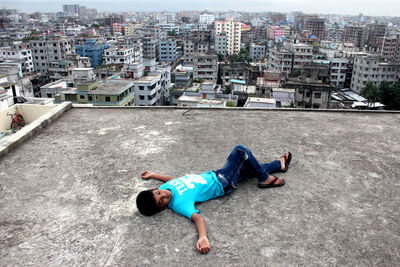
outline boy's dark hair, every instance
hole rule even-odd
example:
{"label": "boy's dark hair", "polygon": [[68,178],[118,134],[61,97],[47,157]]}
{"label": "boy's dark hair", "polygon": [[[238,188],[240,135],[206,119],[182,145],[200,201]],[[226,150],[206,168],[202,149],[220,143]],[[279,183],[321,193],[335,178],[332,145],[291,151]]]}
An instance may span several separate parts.
{"label": "boy's dark hair", "polygon": [[154,199],[153,194],[154,189],[150,189],[150,190],[143,191],[139,193],[136,199],[136,204],[138,209],[140,213],[147,216],[151,216],[159,212],[160,212],[160,210],[157,206]]}

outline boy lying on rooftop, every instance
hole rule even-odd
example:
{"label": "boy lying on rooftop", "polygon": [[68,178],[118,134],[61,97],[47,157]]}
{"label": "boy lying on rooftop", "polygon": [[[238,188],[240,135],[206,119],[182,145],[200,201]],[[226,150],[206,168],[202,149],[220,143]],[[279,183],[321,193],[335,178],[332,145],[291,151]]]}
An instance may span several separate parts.
{"label": "boy lying on rooftop", "polygon": [[285,184],[284,179],[275,177],[269,174],[279,171],[287,172],[292,157],[292,153],[288,152],[279,159],[267,164],[259,164],[259,163],[248,148],[242,145],[237,145],[229,155],[223,168],[216,171],[211,171],[201,174],[188,175],[178,178],[146,171],[140,176],[144,179],[154,178],[165,183],[158,188],[140,192],[137,197],[136,202],[139,211],[144,215],[150,216],[159,212],[164,211],[167,207],[191,220],[195,223],[198,234],[198,240],[196,244],[197,250],[201,253],[207,253],[210,249],[210,245],[206,233],[206,224],[204,219],[195,208],[195,202],[201,202],[228,194],[237,189],[236,185],[239,180],[251,177],[257,177],[258,181],[258,187],[265,188],[279,187]]}

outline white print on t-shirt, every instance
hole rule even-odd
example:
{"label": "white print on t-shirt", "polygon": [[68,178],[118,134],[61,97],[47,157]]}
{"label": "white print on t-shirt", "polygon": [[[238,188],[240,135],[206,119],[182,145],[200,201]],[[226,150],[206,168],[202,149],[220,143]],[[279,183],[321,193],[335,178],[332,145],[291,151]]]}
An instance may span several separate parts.
{"label": "white print on t-shirt", "polygon": [[[188,189],[192,189],[196,187],[195,186],[193,183],[202,184],[207,184],[207,182],[202,176],[194,174],[195,175],[190,175],[182,177],[178,179],[175,179],[170,182],[171,185],[175,187],[175,188],[181,196],[182,194],[182,193]],[[186,188],[185,186],[186,184]]]}

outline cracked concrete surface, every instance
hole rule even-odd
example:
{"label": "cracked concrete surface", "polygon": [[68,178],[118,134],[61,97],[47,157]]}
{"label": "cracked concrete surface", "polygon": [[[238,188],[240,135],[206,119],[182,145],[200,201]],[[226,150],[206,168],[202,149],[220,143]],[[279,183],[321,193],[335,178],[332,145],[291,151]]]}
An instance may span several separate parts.
{"label": "cracked concrete surface", "polygon": [[[190,265],[323,266],[397,266],[400,261],[400,158],[400,114],[220,110],[193,110],[183,115],[184,109],[93,109],[73,108],[0,160],[0,266],[25,266],[84,265],[95,266]],[[243,181],[232,195],[196,205],[207,222],[208,236],[213,249],[206,255],[200,255],[195,249],[197,234],[193,223],[169,210],[152,217],[141,216],[136,210],[135,197],[140,190],[160,186],[160,182],[139,179],[141,171],[150,170],[175,176],[206,171],[221,167],[231,149],[238,143],[247,145],[261,162],[273,161],[289,149],[294,155],[288,173],[277,175],[286,179],[286,185],[282,188],[262,190],[256,187],[256,180]]]}

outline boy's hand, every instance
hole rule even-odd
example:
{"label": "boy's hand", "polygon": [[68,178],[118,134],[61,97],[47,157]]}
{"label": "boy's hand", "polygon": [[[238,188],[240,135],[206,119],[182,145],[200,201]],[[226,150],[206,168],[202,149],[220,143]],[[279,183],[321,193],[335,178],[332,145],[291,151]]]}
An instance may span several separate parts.
{"label": "boy's hand", "polygon": [[204,254],[208,253],[210,249],[210,244],[207,237],[201,237],[198,241],[196,245],[197,250],[201,253]]}
{"label": "boy's hand", "polygon": [[150,171],[146,171],[142,173],[141,176],[143,179],[147,179],[152,178],[154,173]]}

